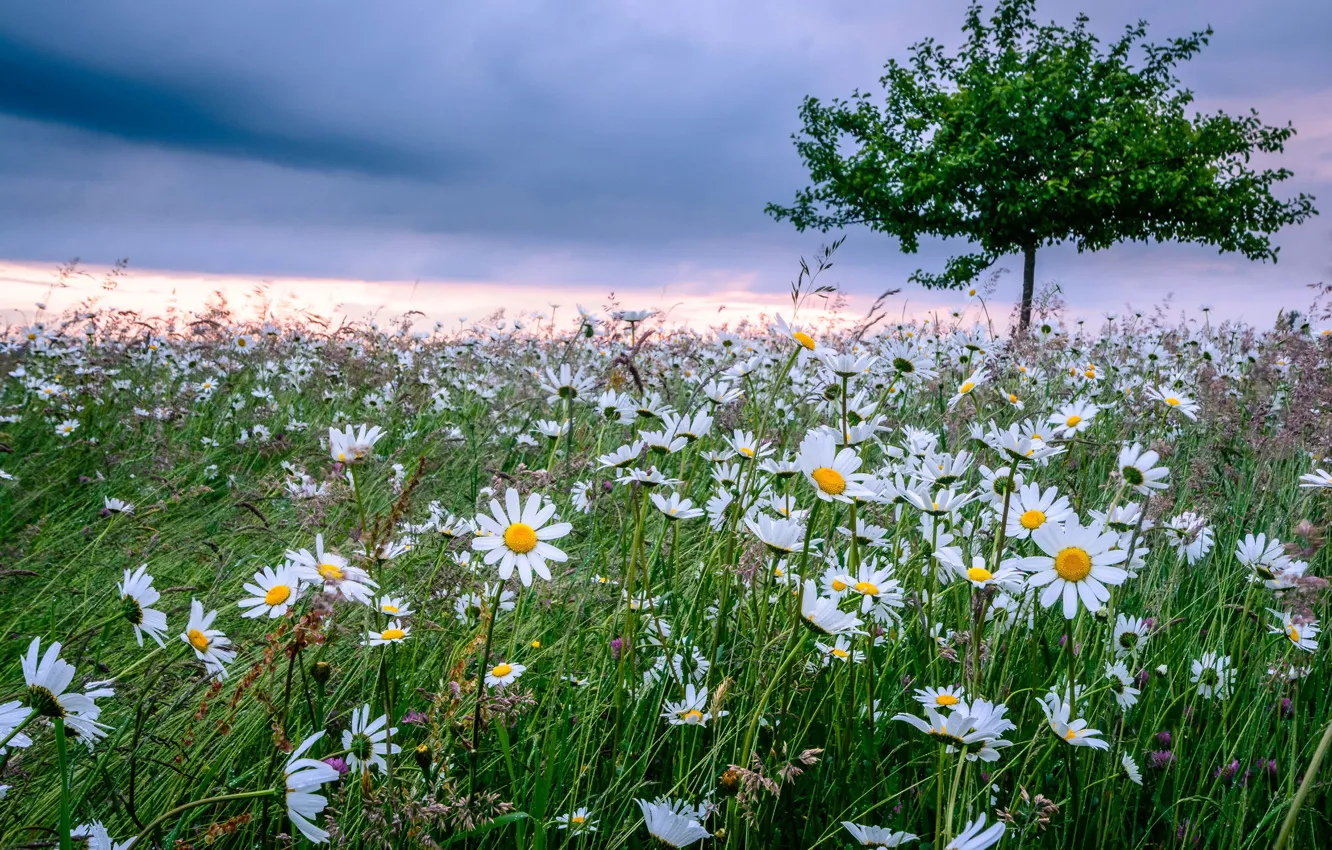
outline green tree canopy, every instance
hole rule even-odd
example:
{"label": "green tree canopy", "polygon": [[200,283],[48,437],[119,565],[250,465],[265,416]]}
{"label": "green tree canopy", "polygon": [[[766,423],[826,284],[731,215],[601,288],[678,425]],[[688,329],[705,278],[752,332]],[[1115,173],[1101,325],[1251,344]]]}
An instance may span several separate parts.
{"label": "green tree canopy", "polygon": [[1194,95],[1180,86],[1173,69],[1207,45],[1211,28],[1159,45],[1146,43],[1147,22],[1139,21],[1105,50],[1081,14],[1071,28],[1034,23],[1035,0],[1002,0],[987,24],[979,4],[969,7],[963,28],[967,43],[952,56],[930,38],[911,47],[907,65],[890,59],[880,82],[887,96],[881,109],[860,91],[826,105],[808,96],[801,107],[802,130],[792,137],[815,185],[800,191],[791,207],[768,204],[766,212],[799,228],[827,230],[857,223],[897,237],[904,252],[917,252],[921,235],[966,238],[972,251],[949,259],[941,272],[916,271],[909,279],[928,287],[962,288],[1006,253],[1025,255],[1021,327],[1029,323],[1037,248],[1070,242],[1081,252],[1099,250],[1123,241],[1181,241],[1207,244],[1257,260],[1276,260],[1278,250],[1268,237],[1281,227],[1317,214],[1308,194],[1284,202],[1271,195],[1273,185],[1292,176],[1288,170],[1250,167],[1254,153],[1281,153],[1294,128],[1263,125],[1255,111],[1237,118],[1223,113],[1185,115]]}

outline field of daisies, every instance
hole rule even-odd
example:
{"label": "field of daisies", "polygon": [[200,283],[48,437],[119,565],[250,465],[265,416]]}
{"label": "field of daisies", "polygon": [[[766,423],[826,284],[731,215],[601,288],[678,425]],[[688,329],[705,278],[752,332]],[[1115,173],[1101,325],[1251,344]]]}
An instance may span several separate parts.
{"label": "field of daisies", "polygon": [[1126,315],[1064,326],[1055,316],[1014,337],[999,337],[980,313],[869,327],[782,319],[701,332],[674,328],[648,312],[496,317],[447,333],[301,319],[245,323],[221,307],[199,315],[80,311],[7,329],[0,365],[0,847],[648,848],[1320,847],[1332,830],[1332,687],[1318,628],[1329,601],[1324,533],[1332,516],[1332,334],[1288,319],[1272,329]]}

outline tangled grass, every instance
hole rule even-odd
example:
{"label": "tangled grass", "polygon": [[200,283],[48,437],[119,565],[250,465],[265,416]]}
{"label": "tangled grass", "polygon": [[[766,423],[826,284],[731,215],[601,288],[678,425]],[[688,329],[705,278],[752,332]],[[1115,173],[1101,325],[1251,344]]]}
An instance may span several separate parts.
{"label": "tangled grass", "polygon": [[1095,335],[1048,319],[1034,334],[1003,340],[958,318],[875,330],[750,324],[706,334],[664,328],[653,315],[581,316],[573,324],[492,319],[452,335],[298,320],[248,324],[223,309],[155,319],[92,309],[11,331],[0,357],[0,623],[0,738],[5,741],[0,847],[58,846],[292,846],[326,840],[350,847],[627,847],[711,843],[740,847],[1210,847],[1321,846],[1332,825],[1324,756],[1332,697],[1317,628],[1328,603],[1323,533],[1332,514],[1332,486],[1321,455],[1332,442],[1332,337],[1288,321],[1273,330],[1113,318]]}

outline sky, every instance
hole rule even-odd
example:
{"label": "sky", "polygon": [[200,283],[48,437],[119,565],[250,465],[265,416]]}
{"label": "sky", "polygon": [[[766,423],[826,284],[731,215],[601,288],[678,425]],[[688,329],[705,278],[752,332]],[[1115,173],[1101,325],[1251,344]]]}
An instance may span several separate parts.
{"label": "sky", "polygon": [[[128,257],[131,272],[103,302],[152,310],[171,297],[191,306],[219,287],[239,298],[259,284],[319,311],[417,308],[440,318],[606,302],[609,291],[627,308],[659,306],[691,321],[715,321],[782,306],[799,261],[839,234],[802,233],[763,214],[767,202],[789,203],[808,180],[791,141],[803,96],[848,97],[856,88],[877,93],[883,64],[925,37],[956,47],[965,1],[757,0],[448,3],[435,0],[187,3],[104,0],[0,3],[0,318],[19,319],[39,299],[59,308],[95,291],[103,268]],[[1157,41],[1213,26],[1212,44],[1180,70],[1201,111],[1258,112],[1264,121],[1298,128],[1280,163],[1296,174],[1277,189],[1332,200],[1332,5],[1320,0],[1099,0],[1043,0],[1036,16],[1066,24],[1084,10],[1103,39],[1144,17]],[[1072,312],[1090,315],[1171,300],[1190,312],[1206,302],[1220,315],[1269,324],[1279,306],[1305,307],[1310,283],[1332,279],[1332,214],[1279,232],[1280,263],[1263,265],[1201,246],[1129,245],[1082,256],[1066,246],[1040,252],[1036,278],[1059,284]],[[889,306],[908,314],[957,303],[957,296],[905,285],[912,270],[935,269],[966,246],[932,242],[905,256],[892,238],[853,226],[826,279],[848,294],[848,311],[861,310],[883,290],[902,287]],[[1007,256],[993,303],[1005,315],[1019,291],[1021,258]],[[77,256],[92,273],[68,290],[49,291],[55,265]]]}

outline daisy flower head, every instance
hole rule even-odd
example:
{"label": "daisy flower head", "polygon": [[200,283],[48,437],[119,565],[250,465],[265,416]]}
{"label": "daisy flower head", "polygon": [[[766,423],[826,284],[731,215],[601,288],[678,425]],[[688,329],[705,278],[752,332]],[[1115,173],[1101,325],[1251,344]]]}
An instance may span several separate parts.
{"label": "daisy flower head", "polygon": [[1317,649],[1318,643],[1317,638],[1320,628],[1316,621],[1296,623],[1291,612],[1281,612],[1271,609],[1267,610],[1278,619],[1278,625],[1269,626],[1269,633],[1283,635],[1289,642],[1291,646],[1302,651],[1311,652]]}
{"label": "daisy flower head", "polygon": [[1053,427],[1054,433],[1070,438],[1090,428],[1099,409],[1098,405],[1084,400],[1080,400],[1066,405],[1057,412],[1049,417],[1048,421]]}
{"label": "daisy flower head", "polygon": [[391,742],[391,738],[397,731],[397,727],[389,728],[386,714],[370,721],[370,706],[366,704],[352,711],[349,728],[343,730],[341,748],[347,752],[346,760],[352,771],[377,769],[381,772],[387,771],[386,755],[395,755],[401,752],[401,747]]}
{"label": "daisy flower head", "polygon": [[134,513],[135,509],[134,505],[126,501],[117,498],[109,497],[104,497],[104,505],[102,513],[105,517],[114,514],[123,514],[130,515]]}
{"label": "daisy flower head", "polygon": [[816,497],[826,502],[837,501],[849,504],[853,498],[868,498],[872,493],[862,485],[867,476],[859,471],[862,461],[854,449],[848,447],[838,450],[833,436],[823,432],[809,433],[802,441],[796,457],[796,463],[814,489]]}
{"label": "daisy flower head", "polygon": [[1066,525],[1047,524],[1033,533],[1032,540],[1044,552],[1043,556],[1017,559],[1012,565],[1029,573],[1028,585],[1035,588],[1043,588],[1038,599],[1043,607],[1049,608],[1062,598],[1062,609],[1066,619],[1075,619],[1079,609],[1079,602],[1092,613],[1099,611],[1111,596],[1107,586],[1117,586],[1127,581],[1128,573],[1117,565],[1126,559],[1127,551],[1112,548],[1117,542],[1118,536],[1095,524],[1085,527],[1075,517]]}
{"label": "daisy flower head", "polygon": [[217,615],[216,609],[205,613],[202,603],[196,599],[192,599],[190,616],[187,623],[185,632],[180,635],[181,639],[192,648],[197,659],[203,663],[206,671],[220,679],[226,679],[225,665],[234,660],[236,654],[234,650],[230,649],[231,643],[224,633],[211,627]]}
{"label": "daisy flower head", "polygon": [[981,367],[970,374],[958,387],[956,391],[950,398],[948,402],[948,408],[954,407],[965,398],[969,397],[976,389],[984,385],[988,379],[988,372],[985,367]]}
{"label": "daisy flower head", "polygon": [[287,564],[275,570],[266,566],[254,574],[252,583],[245,583],[244,590],[251,595],[239,601],[237,605],[245,610],[242,618],[254,618],[266,615],[270,619],[281,617],[299,600],[301,590],[297,570],[293,565]]}
{"label": "daisy flower head", "polygon": [[778,335],[784,338],[788,338],[794,341],[803,349],[808,352],[817,352],[817,342],[812,336],[804,331],[798,326],[789,325],[779,312],[776,317],[776,326]]}
{"label": "daisy flower head", "polygon": [[[707,690],[698,688],[692,683],[686,683],[684,699],[673,702],[668,700],[665,704],[665,710],[661,716],[672,726],[682,725],[705,726],[714,716],[705,710],[709,696]],[[721,711],[717,716],[724,716],[729,712]]]}
{"label": "daisy flower head", "polygon": [[516,566],[524,586],[531,587],[533,573],[547,581],[552,580],[547,561],[564,562],[569,556],[548,542],[564,537],[572,530],[571,524],[560,522],[546,525],[554,517],[556,509],[553,503],[542,507],[542,496],[537,493],[530,494],[525,505],[521,505],[518,491],[511,488],[506,491],[504,506],[496,498],[490,501],[491,517],[480,513],[475,521],[489,535],[472,539],[472,549],[486,553],[484,560],[487,565],[498,564],[498,574],[501,580],[509,580]]}
{"label": "daisy flower head", "polygon": [[368,456],[374,446],[386,433],[378,426],[370,426],[363,424],[358,428],[348,425],[344,432],[330,426],[328,434],[330,457],[337,462],[347,464],[356,463]]}
{"label": "daisy flower head", "polygon": [[568,829],[571,833],[588,832],[597,832],[597,822],[593,819],[591,810],[585,807],[581,807],[570,813],[555,816],[552,821],[558,829]]}
{"label": "daisy flower head", "polygon": [[295,568],[297,577],[302,581],[322,585],[323,592],[369,605],[378,586],[364,569],[350,565],[346,558],[330,550],[325,549],[321,534],[317,534],[315,551],[311,553],[309,549],[287,550],[286,557]]}
{"label": "daisy flower head", "polygon": [[1191,663],[1191,682],[1196,685],[1199,695],[1206,699],[1225,699],[1229,697],[1234,673],[1230,668],[1230,658],[1210,651],[1198,659]]}
{"label": "daisy flower head", "polygon": [[401,618],[411,616],[413,612],[410,606],[407,602],[400,598],[385,595],[377,599],[375,605],[379,612],[393,618]]}
{"label": "daisy flower head", "polygon": [[[40,637],[34,637],[20,662],[27,690],[26,703],[30,711],[50,720],[60,720],[87,742],[104,738],[109,727],[97,722],[101,709],[95,702],[96,697],[108,695],[95,692],[79,693],[68,690],[75,676],[75,668],[60,657],[61,643],[53,642],[43,655],[40,650]],[[16,735],[10,743],[22,747]]]}
{"label": "daisy flower head", "polygon": [[0,746],[0,757],[5,756],[10,746],[17,748],[26,748],[32,745],[32,739],[21,732],[15,732],[19,727],[27,721],[33,711],[18,700],[13,700],[0,705],[0,740],[6,740],[5,746]]}
{"label": "daisy flower head", "polygon": [[1163,387],[1149,387],[1146,392],[1147,397],[1164,404],[1169,411],[1176,412],[1192,421],[1196,421],[1200,407],[1193,399],[1176,391]]}
{"label": "daisy flower head", "polygon": [[[1010,539],[1026,539],[1048,524],[1056,526],[1062,525],[1075,515],[1068,498],[1060,495],[1055,487],[1043,489],[1034,481],[1019,488],[1015,497],[1010,500],[1005,536]],[[998,510],[1002,513],[1002,505]]]}
{"label": "daisy flower head", "polygon": [[1086,719],[1072,719],[1073,705],[1073,698],[1063,696],[1052,690],[1040,703],[1052,731],[1061,739],[1074,747],[1090,747],[1094,749],[1108,749],[1110,743],[1099,737],[1100,730],[1088,728]]}
{"label": "daisy flower head", "polygon": [[986,850],[1000,841],[1004,834],[1007,825],[1002,821],[997,821],[986,829],[986,815],[982,814],[979,818],[966,825],[958,835],[945,846],[943,850]]}
{"label": "daisy flower head", "polygon": [[61,437],[69,437],[79,427],[80,423],[74,419],[68,419],[59,423],[56,427],[56,434]]}
{"label": "daisy flower head", "polygon": [[147,633],[161,648],[165,646],[163,638],[167,628],[167,620],[166,613],[151,608],[160,598],[160,594],[153,586],[153,577],[147,573],[147,564],[143,564],[135,571],[125,570],[124,579],[117,586],[121,596],[122,609],[133,628],[138,645],[143,646],[143,634]]}
{"label": "daisy flower head", "polygon": [[850,378],[867,373],[877,360],[877,356],[866,354],[858,355],[854,353],[839,353],[825,347],[814,352],[828,371],[841,378]]}
{"label": "daisy flower head", "polygon": [[664,800],[652,802],[641,799],[635,799],[643,814],[645,827],[651,836],[667,847],[683,848],[711,836],[695,816],[696,811],[693,807],[678,801]]}
{"label": "daisy flower head", "polygon": [[929,687],[918,689],[914,692],[913,698],[923,706],[939,708],[950,708],[964,702],[966,698],[965,686],[948,686],[937,689]]}
{"label": "daisy flower head", "polygon": [[1149,637],[1149,632],[1146,621],[1120,613],[1117,616],[1112,638],[1112,646],[1117,656],[1122,657],[1138,652],[1146,643]]}
{"label": "daisy flower head", "polygon": [[524,665],[502,662],[488,670],[485,676],[485,683],[487,687],[496,688],[506,687],[516,681],[527,669]]}
{"label": "daisy flower head", "polygon": [[393,619],[384,630],[376,631],[370,631],[367,635],[367,639],[362,645],[372,647],[382,646],[404,642],[411,634],[411,627],[404,624],[399,620]]}
{"label": "daisy flower head", "polygon": [[1133,678],[1122,661],[1116,661],[1114,664],[1107,662],[1105,666],[1105,673],[1111,691],[1121,710],[1126,711],[1135,705],[1140,692],[1137,688],[1133,687]]}
{"label": "daisy flower head", "polygon": [[668,497],[656,492],[652,492],[650,498],[653,504],[668,520],[673,521],[698,518],[704,515],[704,509],[694,507],[691,499],[683,498],[674,492]]}
{"label": "daisy flower head", "polygon": [[1158,452],[1144,449],[1141,444],[1136,442],[1131,444],[1125,443],[1120,451],[1117,464],[1120,476],[1124,483],[1134,491],[1142,495],[1149,495],[1154,491],[1163,491],[1169,487],[1170,467],[1157,465],[1160,459]]}
{"label": "daisy flower head", "polygon": [[[751,532],[774,554],[788,554],[802,550],[805,531],[805,527],[800,521],[784,517],[773,518],[761,512],[752,517],[745,517],[744,522]],[[811,540],[811,547],[815,543]]]}
{"label": "daisy flower head", "polygon": [[872,848],[896,848],[904,843],[919,840],[917,835],[903,831],[893,831],[887,828],[875,826],[863,825],[843,820],[842,825],[861,846]]}
{"label": "daisy flower head", "polygon": [[1332,489],[1332,474],[1326,470],[1318,467],[1314,472],[1302,475],[1300,481],[1300,487],[1308,489]]}
{"label": "daisy flower head", "polygon": [[77,826],[70,831],[70,837],[78,840],[78,846],[83,846],[90,850],[129,850],[135,842],[134,838],[121,842],[116,842],[111,838],[108,830],[99,820]]}
{"label": "daisy flower head", "polygon": [[801,600],[801,609],[802,621],[815,632],[826,635],[855,634],[862,634],[861,621],[856,615],[840,611],[836,599],[818,596],[817,585],[813,579],[805,579]]}
{"label": "daisy flower head", "polygon": [[772,455],[775,451],[770,442],[763,442],[751,432],[735,429],[732,435],[726,438],[727,445],[743,460],[758,460]]}
{"label": "daisy flower head", "polygon": [[324,784],[337,781],[340,776],[338,769],[322,761],[305,757],[305,753],[325,735],[324,730],[307,737],[290,755],[284,767],[284,781],[285,801],[289,819],[304,836],[313,843],[326,843],[330,834],[314,824],[313,820],[323,811],[327,802],[326,798],[318,792]]}
{"label": "daisy flower head", "polygon": [[1121,764],[1129,780],[1135,784],[1141,786],[1142,784],[1142,774],[1138,765],[1126,751],[1121,757]]}

